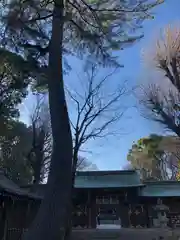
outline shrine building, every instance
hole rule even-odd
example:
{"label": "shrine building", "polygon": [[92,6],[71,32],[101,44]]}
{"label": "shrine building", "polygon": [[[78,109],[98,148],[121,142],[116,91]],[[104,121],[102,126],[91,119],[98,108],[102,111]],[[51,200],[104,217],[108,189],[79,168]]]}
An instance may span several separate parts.
{"label": "shrine building", "polygon": [[[176,181],[156,181],[142,182],[137,172],[133,170],[125,170],[121,171],[87,171],[77,172],[75,182],[75,186],[73,198],[74,211],[73,212],[73,227],[92,228],[98,228],[99,225],[104,224],[112,224],[121,226],[121,228],[128,228],[132,227],[137,228],[139,227],[144,228],[149,228],[154,227],[157,219],[157,210],[156,208],[159,200],[161,204],[160,212],[164,212],[161,214],[167,216],[167,226],[173,226],[177,227],[180,226],[180,182]],[[39,185],[37,194],[43,197],[44,185]],[[162,209],[164,205],[164,210]]]}
{"label": "shrine building", "polygon": [[[123,171],[87,171],[77,172],[75,182],[73,197],[73,202],[72,223],[74,228],[91,229],[99,228],[103,225],[112,225],[121,228],[141,228],[168,227],[172,227],[176,228],[180,227],[180,182],[174,181],[156,181],[142,182],[137,172],[133,170],[127,170]],[[30,186],[19,187],[7,178],[0,172],[0,236],[7,240],[18,240],[24,231],[26,231],[33,220],[37,212],[44,195],[46,184],[41,184],[36,187],[36,190]]]}

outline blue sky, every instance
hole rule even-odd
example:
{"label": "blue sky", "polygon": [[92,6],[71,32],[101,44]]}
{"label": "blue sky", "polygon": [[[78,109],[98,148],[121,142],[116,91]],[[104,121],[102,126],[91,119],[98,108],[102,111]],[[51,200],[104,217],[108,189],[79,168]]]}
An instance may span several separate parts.
{"label": "blue sky", "polygon": [[[131,147],[134,141],[138,140],[139,138],[147,136],[152,133],[165,134],[164,129],[156,123],[147,120],[142,117],[141,116],[137,108],[133,108],[132,106],[136,105],[136,100],[133,96],[129,96],[126,100],[125,104],[130,107],[123,119],[119,122],[117,127],[122,130],[122,134],[113,138],[105,139],[102,141],[91,141],[85,148],[92,153],[83,153],[89,160],[96,164],[99,169],[104,170],[114,170],[120,169],[127,163],[126,160],[128,151]],[[156,32],[168,24],[172,24],[180,22],[180,15],[179,11],[180,7],[180,0],[165,0],[165,3],[153,10],[155,16],[154,20],[148,20],[143,25],[144,37],[141,41],[119,53],[120,62],[124,64],[124,68],[119,71],[110,82],[117,84],[126,80],[127,80],[129,86],[133,86],[137,84],[143,72],[143,68],[141,58],[141,49],[148,46]],[[32,104],[32,100],[30,96],[21,108],[21,119],[26,122],[28,121],[28,112]],[[75,82],[77,77],[74,70],[79,71],[81,63],[77,60],[71,60],[70,62],[73,70],[66,78],[67,82],[70,79]]]}

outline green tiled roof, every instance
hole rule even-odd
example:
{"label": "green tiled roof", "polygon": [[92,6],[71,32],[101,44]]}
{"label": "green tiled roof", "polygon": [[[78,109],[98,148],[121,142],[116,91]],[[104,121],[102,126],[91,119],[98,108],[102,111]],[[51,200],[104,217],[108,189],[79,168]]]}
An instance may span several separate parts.
{"label": "green tiled roof", "polygon": [[140,196],[149,197],[175,197],[180,196],[180,182],[176,181],[159,181],[157,182],[146,182],[144,183],[146,186],[142,188],[141,187]]}
{"label": "green tiled roof", "polygon": [[0,194],[4,195],[8,194],[6,195],[15,195],[20,197],[24,197],[32,199],[39,199],[40,197],[34,194],[32,194],[27,191],[23,189],[22,189],[12,181],[5,176],[3,172],[3,171],[0,170]]}
{"label": "green tiled roof", "polygon": [[78,188],[116,188],[131,187],[135,187],[142,186],[142,182],[141,184],[138,174],[134,171],[132,170],[126,171],[122,170],[124,171],[93,171],[77,172],[76,178],[75,181],[75,187]]}

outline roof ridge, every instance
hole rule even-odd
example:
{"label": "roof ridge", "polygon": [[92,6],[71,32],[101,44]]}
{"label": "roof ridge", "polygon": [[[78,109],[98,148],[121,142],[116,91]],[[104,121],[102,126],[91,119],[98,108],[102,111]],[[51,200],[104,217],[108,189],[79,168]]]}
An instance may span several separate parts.
{"label": "roof ridge", "polygon": [[92,176],[97,175],[95,176],[106,174],[108,175],[113,174],[117,175],[119,174],[123,175],[124,174],[134,174],[134,173],[138,174],[137,171],[133,170],[99,170],[95,171],[78,171],[75,173],[79,176],[91,175]]}
{"label": "roof ridge", "polygon": [[171,184],[175,184],[180,185],[180,181],[171,180],[167,181],[169,180],[164,180],[160,181],[144,181],[143,183],[146,185],[162,185]]}

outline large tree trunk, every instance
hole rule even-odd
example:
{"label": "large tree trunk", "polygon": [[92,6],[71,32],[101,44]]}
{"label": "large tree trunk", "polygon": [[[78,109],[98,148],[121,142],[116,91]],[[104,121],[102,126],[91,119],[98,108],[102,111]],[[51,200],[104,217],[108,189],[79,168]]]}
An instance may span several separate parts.
{"label": "large tree trunk", "polygon": [[45,197],[41,205],[37,215],[30,229],[22,238],[26,240],[53,240],[57,239],[62,240],[64,235],[60,234],[60,229],[64,224],[65,215],[67,212],[67,206],[70,201],[71,189],[72,152],[72,140],[67,109],[64,90],[62,66],[62,52],[63,30],[63,0],[56,0],[54,8],[52,27],[52,35],[50,44],[49,61],[49,77],[48,81],[49,93],[49,101],[51,118],[53,142],[53,150],[49,175]]}
{"label": "large tree trunk", "polygon": [[[73,227],[72,218],[73,204],[73,198],[71,198],[69,204],[69,206],[66,220],[65,231],[64,240],[69,240],[71,239],[72,227]],[[78,148],[77,150],[75,149],[73,154],[72,171],[72,175],[71,180],[72,178],[71,196],[74,192],[75,178],[76,174],[78,158]]]}
{"label": "large tree trunk", "polygon": [[45,136],[45,131],[41,129],[39,133],[36,138],[37,138],[36,140],[36,144],[34,148],[35,154],[34,172],[34,185],[36,186],[41,182],[42,178],[43,177],[41,173],[42,173],[42,169],[44,165],[44,146],[45,140],[46,134]]}

